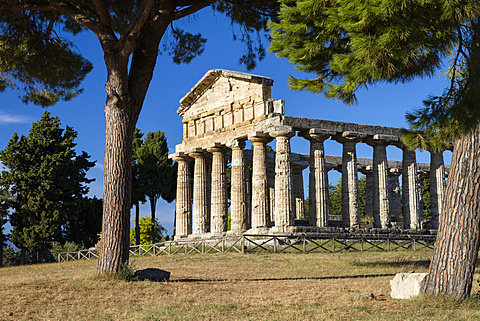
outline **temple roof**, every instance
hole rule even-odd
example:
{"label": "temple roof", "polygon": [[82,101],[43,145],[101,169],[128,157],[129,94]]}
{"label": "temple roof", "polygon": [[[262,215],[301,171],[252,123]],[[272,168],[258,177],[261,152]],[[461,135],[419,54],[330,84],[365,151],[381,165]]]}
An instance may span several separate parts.
{"label": "temple roof", "polygon": [[191,89],[180,101],[180,106],[177,111],[177,114],[182,115],[191,105],[193,103],[220,77],[234,78],[245,81],[259,83],[264,83],[265,85],[272,86],[273,84],[273,79],[266,77],[241,72],[233,71],[222,69],[212,69],[207,72]]}

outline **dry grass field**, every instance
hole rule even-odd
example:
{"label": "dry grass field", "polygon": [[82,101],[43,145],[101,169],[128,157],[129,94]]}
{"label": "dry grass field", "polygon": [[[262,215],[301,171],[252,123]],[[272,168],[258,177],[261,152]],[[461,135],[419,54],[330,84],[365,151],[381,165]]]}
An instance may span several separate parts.
{"label": "dry grass field", "polygon": [[[419,297],[413,300],[394,300],[389,297],[390,287],[389,282],[397,272],[427,272],[431,250],[420,251],[320,253],[303,254],[289,253],[279,254],[265,253],[245,254],[233,253],[203,254],[134,258],[134,268],[139,269],[154,267],[172,272],[170,282],[128,282],[110,277],[100,277],[95,273],[96,261],[82,261],[25,266],[0,269],[0,320],[383,320],[480,320],[480,299],[471,299],[460,302],[444,298]],[[373,292],[376,300],[353,300],[354,296],[364,292]],[[479,291],[478,280],[480,276],[476,273],[473,292]]]}

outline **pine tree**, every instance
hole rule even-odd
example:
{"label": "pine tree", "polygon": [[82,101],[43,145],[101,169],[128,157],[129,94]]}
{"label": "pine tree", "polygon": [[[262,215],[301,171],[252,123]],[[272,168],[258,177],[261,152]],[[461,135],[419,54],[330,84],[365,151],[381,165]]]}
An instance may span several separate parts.
{"label": "pine tree", "polygon": [[4,150],[0,152],[0,160],[6,169],[1,173],[0,186],[7,193],[6,202],[11,211],[10,216],[10,223],[13,229],[10,238],[14,245],[23,252],[37,253],[38,262],[42,262],[44,253],[54,240],[61,241],[65,238],[64,229],[72,220],[73,213],[80,214],[78,207],[89,190],[86,184],[94,180],[86,178],[86,173],[95,163],[90,161],[88,153],[82,152],[79,156],[74,149],[75,145],[74,140],[77,134],[72,127],[60,128],[60,119],[45,112],[39,121],[33,124],[27,136],[20,136],[15,133]]}
{"label": "pine tree", "polygon": [[[156,64],[160,48],[173,58],[174,63],[187,63],[202,52],[206,39],[199,34],[193,34],[178,27],[178,21],[208,7],[228,17],[234,25],[239,26],[240,34],[233,37],[245,43],[245,52],[239,60],[249,69],[254,68],[257,61],[266,55],[260,35],[266,28],[269,18],[275,19],[279,2],[268,0],[245,1],[231,0],[217,0],[183,1],[171,0],[159,1],[147,0],[125,1],[83,0],[63,1],[26,0],[22,1],[0,1],[0,35],[12,35],[7,42],[3,39],[2,46],[15,43],[14,51],[22,47],[21,36],[28,28],[30,20],[34,26],[39,25],[38,38],[45,42],[59,41],[51,30],[60,30],[67,36],[73,36],[83,30],[89,30],[97,37],[102,49],[107,72],[105,113],[106,119],[102,240],[97,272],[117,272],[120,265],[128,261],[129,251],[129,232],[131,201],[131,178],[132,144],[135,128]],[[10,61],[10,49],[0,56],[0,66],[7,64],[14,73],[21,72],[24,66]],[[35,69],[39,64],[28,65],[28,70],[42,79],[42,74]],[[47,68],[57,69],[55,64],[48,64]],[[38,101],[46,105],[52,100]],[[58,63],[63,63],[69,59],[60,59]],[[61,43],[65,48],[68,42]],[[51,58],[48,62],[57,62]],[[159,46],[162,41],[165,46]]]}
{"label": "pine tree", "polygon": [[290,86],[297,90],[306,89],[351,104],[356,102],[356,91],[380,82],[403,83],[418,77],[430,77],[436,73],[447,57],[451,63],[447,72],[451,84],[441,95],[428,97],[424,103],[424,107],[406,115],[413,129],[401,139],[410,149],[419,148],[435,152],[444,150],[454,140],[452,161],[435,249],[425,287],[426,294],[463,298],[470,294],[480,241],[480,192],[478,178],[480,171],[480,109],[478,103],[480,99],[480,5],[479,1],[455,0],[409,0],[403,1],[381,0],[375,1],[349,0],[283,0],[280,15],[280,23],[271,23],[272,35],[271,50],[281,57],[287,57],[298,69],[316,74],[311,80],[290,78]]}

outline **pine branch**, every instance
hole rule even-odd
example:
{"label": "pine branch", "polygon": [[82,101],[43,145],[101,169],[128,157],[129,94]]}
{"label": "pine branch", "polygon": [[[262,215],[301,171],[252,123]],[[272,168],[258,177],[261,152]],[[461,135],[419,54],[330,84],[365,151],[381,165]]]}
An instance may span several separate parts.
{"label": "pine branch", "polygon": [[205,0],[203,1],[199,1],[179,11],[174,12],[172,16],[173,20],[177,20],[187,16],[193,14],[206,7],[214,3],[216,1],[214,0]]}
{"label": "pine branch", "polygon": [[106,27],[111,28],[111,23],[110,16],[106,7],[106,5],[104,1],[98,0],[93,0],[93,2],[100,18],[100,20]]}
{"label": "pine branch", "polygon": [[120,47],[122,54],[127,58],[132,52],[136,42],[136,38],[137,38],[140,31],[146,22],[150,14],[154,4],[154,0],[143,0],[140,4],[134,17],[122,33],[118,45]]}

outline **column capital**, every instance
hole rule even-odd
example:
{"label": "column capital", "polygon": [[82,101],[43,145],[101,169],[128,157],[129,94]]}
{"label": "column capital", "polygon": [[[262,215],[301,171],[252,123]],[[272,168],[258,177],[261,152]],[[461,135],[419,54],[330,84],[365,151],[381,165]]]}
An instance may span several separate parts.
{"label": "column capital", "polygon": [[206,150],[210,153],[225,153],[227,149],[227,147],[219,143],[213,143],[212,145],[208,146],[207,146]]}
{"label": "column capital", "polygon": [[226,146],[231,149],[244,149],[245,147],[245,138],[234,138],[226,141]]}
{"label": "column capital", "polygon": [[268,143],[274,139],[264,132],[256,131],[248,134],[248,140],[253,143],[264,143],[264,144]]}
{"label": "column capital", "polygon": [[368,165],[366,166],[359,166],[357,167],[359,172],[365,175],[370,174],[374,173],[373,172],[372,166]]}
{"label": "column capital", "polygon": [[400,141],[398,136],[392,135],[377,134],[368,137],[365,139],[365,143],[373,147],[374,146],[382,145],[385,146],[393,144],[398,144],[396,143]]}
{"label": "column capital", "polygon": [[333,138],[338,142],[343,144],[346,143],[357,143],[361,141],[367,137],[367,135],[363,133],[360,132],[347,131],[340,133],[336,134]]}
{"label": "column capital", "polygon": [[335,135],[336,135],[336,132],[318,128],[312,128],[312,129],[299,132],[298,135],[299,136],[311,141],[320,141],[322,142],[330,138]]}
{"label": "column capital", "polygon": [[201,148],[194,148],[187,152],[190,157],[197,158],[201,158],[206,156],[207,154],[206,150]]}
{"label": "column capital", "polygon": [[280,137],[285,137],[290,138],[294,136],[295,136],[295,132],[291,126],[276,126],[269,130],[268,133],[270,136],[275,138]]}
{"label": "column capital", "polygon": [[389,174],[393,176],[398,176],[402,173],[401,172],[399,168],[390,168],[389,170]]}
{"label": "column capital", "polygon": [[183,152],[178,152],[176,153],[175,153],[168,155],[168,158],[173,160],[176,162],[182,161],[189,162],[193,160],[190,156]]}

